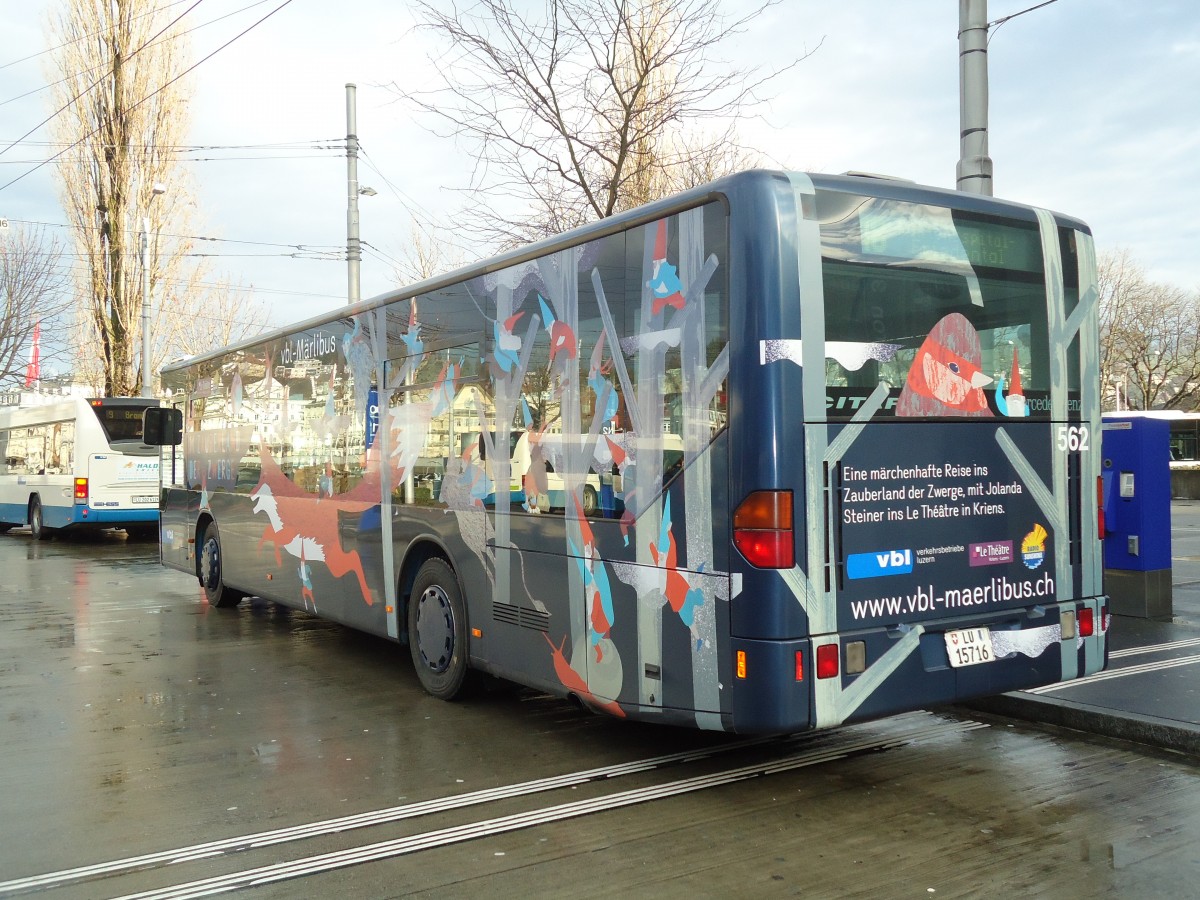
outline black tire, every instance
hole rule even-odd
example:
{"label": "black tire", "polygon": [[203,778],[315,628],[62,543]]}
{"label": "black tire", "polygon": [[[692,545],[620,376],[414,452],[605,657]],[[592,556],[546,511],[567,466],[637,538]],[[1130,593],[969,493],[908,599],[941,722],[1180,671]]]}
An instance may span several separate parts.
{"label": "black tire", "polygon": [[598,496],[594,487],[589,484],[585,484],[583,488],[583,514],[589,517],[594,516],[599,509]]}
{"label": "black tire", "polygon": [[32,537],[36,540],[43,541],[48,540],[51,536],[53,530],[45,527],[40,499],[35,496],[31,501],[29,511],[29,522]]}
{"label": "black tire", "polygon": [[218,530],[215,522],[210,522],[204,533],[204,538],[199,565],[199,579],[209,604],[221,608],[227,608],[237,606],[245,595],[240,592],[225,586],[223,579],[223,557]]}
{"label": "black tire", "polygon": [[419,570],[408,601],[408,632],[410,653],[419,681],[428,693],[442,700],[453,700],[463,695],[469,673],[466,611],[455,573],[448,563],[438,557],[426,561]]}

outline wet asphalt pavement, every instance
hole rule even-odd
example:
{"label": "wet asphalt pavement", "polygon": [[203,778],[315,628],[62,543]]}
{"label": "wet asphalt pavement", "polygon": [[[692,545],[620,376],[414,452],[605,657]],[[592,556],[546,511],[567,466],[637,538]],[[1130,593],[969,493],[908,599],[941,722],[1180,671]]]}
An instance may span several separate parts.
{"label": "wet asphalt pavement", "polygon": [[940,897],[1038,894],[1044,896],[1187,896],[1200,876],[1200,769],[1192,758],[1118,741],[962,711],[921,713],[815,735],[757,741],[608,720],[525,690],[498,690],[452,705],[423,694],[400,646],[256,600],[229,611],[208,607],[194,579],[158,565],[156,546],[113,535],[38,543],[16,531],[0,539],[0,895],[187,897],[239,890],[246,896],[666,896]]}

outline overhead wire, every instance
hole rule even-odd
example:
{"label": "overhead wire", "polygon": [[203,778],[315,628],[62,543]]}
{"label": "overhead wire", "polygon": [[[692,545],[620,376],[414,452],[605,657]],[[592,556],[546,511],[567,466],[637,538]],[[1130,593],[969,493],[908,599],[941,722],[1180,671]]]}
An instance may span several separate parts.
{"label": "overhead wire", "polygon": [[[332,245],[285,242],[275,242],[235,239],[196,235],[181,235],[158,231],[158,237],[177,239],[240,244],[254,246],[264,246],[309,251],[318,250],[322,252],[343,249],[341,244]],[[84,231],[96,229],[72,224],[8,218],[9,223],[46,227],[63,228]],[[116,229],[130,236],[140,235],[140,230],[128,229]]]}
{"label": "overhead wire", "polygon": [[[344,295],[298,291],[276,288],[263,288],[252,285],[246,286],[240,283],[228,283],[208,281],[194,281],[178,278],[170,279],[160,277],[160,281],[180,285],[194,284],[201,287],[218,289],[223,288],[245,292],[256,296],[262,294],[276,295],[282,298],[310,298],[316,300],[335,300],[344,302]],[[69,266],[56,266],[56,270],[65,277],[76,274],[85,275],[90,274],[90,270],[83,266],[67,265]]]}
{"label": "overhead wire", "polygon": [[[128,108],[130,112],[142,105],[172,84],[260,25],[265,21],[293,2],[293,0],[284,0],[278,6],[260,19],[195,63],[165,82],[159,87]],[[3,185],[0,185],[0,191],[12,186],[34,172],[97,133],[101,129],[97,127],[69,147],[42,163]],[[196,0],[197,4],[204,0]]]}
{"label": "overhead wire", "polygon": [[[80,76],[86,76],[105,66],[101,64],[65,77],[55,82],[44,85],[0,102],[0,107],[60,85]],[[239,14],[254,7],[271,1],[269,0],[256,0],[247,6],[197,25],[166,38],[161,43],[177,40],[203,28]],[[16,61],[0,66],[1,69],[71,45],[88,39],[102,33],[95,32],[80,37]],[[176,0],[163,9],[167,9],[188,0]],[[153,15],[155,10],[138,16],[133,16],[133,20],[149,15]]]}
{"label": "overhead wire", "polygon": [[[19,140],[23,140],[47,124],[67,109],[82,97],[86,93],[92,90],[100,81],[103,76],[98,78],[85,88],[78,92],[74,97],[44,120],[24,135]],[[160,36],[166,31],[182,19],[186,15],[202,3],[205,0],[194,0],[191,6],[173,20],[166,25],[152,37],[124,58],[126,61],[135,57],[141,52],[149,46]],[[12,149],[16,142],[13,142],[0,150],[0,156]],[[97,68],[102,67],[95,67],[83,75],[89,74]],[[150,98],[145,98],[133,107],[134,108],[142,102]],[[82,139],[76,143],[82,143]],[[89,133],[88,137],[92,136]],[[35,169],[30,171],[37,171]]]}
{"label": "overhead wire", "polygon": [[[102,32],[93,32],[65,42],[54,47],[45,49],[33,54],[0,65],[0,70],[34,59],[45,54],[102,34]],[[151,10],[131,17],[131,21],[156,14],[157,10]],[[174,0],[162,9],[169,9],[174,6],[187,1],[188,0]],[[266,0],[259,0],[259,2],[266,2]]]}
{"label": "overhead wire", "polygon": [[[412,217],[415,225],[430,240],[434,240],[434,234],[431,228],[440,228],[438,239],[449,242],[460,252],[469,258],[473,253],[473,249],[464,245],[447,240],[447,235],[453,235],[452,231],[439,225],[438,217],[411,196],[399,188],[382,170],[379,165],[363,147],[360,139],[359,144],[359,153],[365,165],[378,176],[396,199],[409,210],[416,209],[423,218]],[[393,258],[394,264],[404,265]]]}
{"label": "overhead wire", "polygon": [[[322,159],[328,159],[328,156],[312,154],[310,155],[295,155],[224,157],[206,157],[178,159],[173,162],[181,163],[217,162],[240,161],[268,161]],[[70,162],[88,161],[92,157],[57,157],[52,160],[40,160],[36,159],[20,160],[0,160],[0,165],[13,165],[41,163],[46,164],[64,164]]]}
{"label": "overhead wire", "polygon": [[986,28],[988,32],[987,43],[990,44],[991,40],[995,33],[1001,26],[1018,17],[1050,5],[1059,0],[1046,0],[1033,6],[1010,15],[999,18],[986,24]]}

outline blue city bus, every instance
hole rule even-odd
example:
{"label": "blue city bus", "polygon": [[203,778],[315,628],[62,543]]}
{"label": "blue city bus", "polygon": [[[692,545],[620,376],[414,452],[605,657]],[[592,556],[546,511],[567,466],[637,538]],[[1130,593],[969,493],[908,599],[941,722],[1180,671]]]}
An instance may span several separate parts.
{"label": "blue city bus", "polygon": [[620,717],[734,732],[786,734],[1086,676],[1106,666],[1108,613],[1101,572],[1097,295],[1092,237],[1082,221],[1036,208],[888,179],[756,171],[741,173],[498,257],[164,369],[163,385],[182,424],[182,445],[163,448],[162,562],[197,576],[209,603],[228,607],[253,594],[406,644],[423,688],[450,700],[484,672]]}

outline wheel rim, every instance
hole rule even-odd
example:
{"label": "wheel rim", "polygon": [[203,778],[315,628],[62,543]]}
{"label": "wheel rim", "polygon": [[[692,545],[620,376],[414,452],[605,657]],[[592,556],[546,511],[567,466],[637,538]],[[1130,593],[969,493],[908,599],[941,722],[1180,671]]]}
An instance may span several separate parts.
{"label": "wheel rim", "polygon": [[443,673],[449,668],[454,650],[454,615],[448,595],[439,585],[432,585],[426,589],[418,600],[417,621],[417,645],[423,662],[435,673]]}
{"label": "wheel rim", "polygon": [[205,544],[204,550],[201,561],[201,575],[204,585],[208,588],[214,588],[219,583],[220,573],[219,545],[215,539],[209,539]]}
{"label": "wheel rim", "polygon": [[35,533],[42,531],[42,518],[40,506],[35,504],[31,513],[31,530]]}

